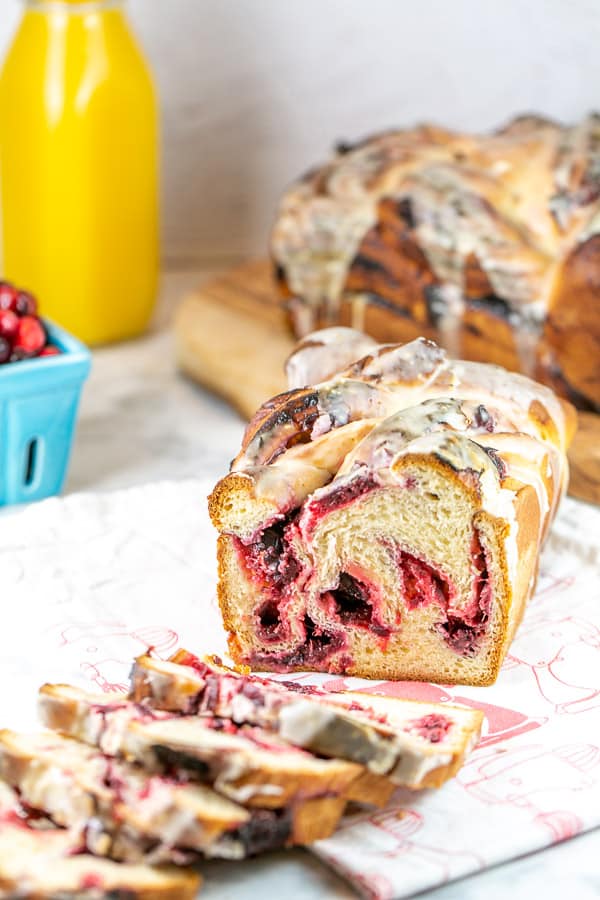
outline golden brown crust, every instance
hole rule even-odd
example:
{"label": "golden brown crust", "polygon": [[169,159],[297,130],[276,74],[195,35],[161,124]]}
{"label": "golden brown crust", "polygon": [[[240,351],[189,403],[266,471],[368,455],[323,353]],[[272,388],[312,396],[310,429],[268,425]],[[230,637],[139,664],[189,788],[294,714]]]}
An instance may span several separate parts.
{"label": "golden brown crust", "polygon": [[75,700],[70,703],[66,702],[62,694],[62,689],[69,687],[66,685],[45,683],[39,690],[39,703],[44,723],[49,728],[65,734],[69,732],[77,718],[77,704]]}
{"label": "golden brown crust", "polygon": [[[171,712],[188,712],[189,702],[194,700],[204,683],[202,678],[190,666],[184,666],[176,682],[161,678],[160,709]],[[135,659],[130,679],[130,690],[127,698],[137,703],[148,702],[152,707],[155,695],[151,679],[154,674],[160,676],[164,662],[145,654]]]}
{"label": "golden brown crust", "polygon": [[[368,668],[364,665],[357,666],[333,659],[328,667],[320,667],[318,671],[324,671],[330,674],[369,679],[375,681],[395,681],[399,680],[397,663],[388,664],[374,661],[369,664]],[[490,686],[496,681],[499,669],[497,653],[495,668],[467,677],[460,675],[444,674],[443,684],[468,684],[474,686]],[[426,682],[431,681],[435,683],[436,679],[432,678],[430,668],[414,666],[410,671],[403,672],[401,680]],[[228,641],[229,650],[233,659],[236,652],[239,660],[247,659],[245,648],[240,649],[241,645],[235,634],[230,634]],[[306,672],[307,666],[300,665],[286,665],[286,672]],[[396,651],[395,642],[390,641],[389,647],[390,655]]]}
{"label": "golden brown crust", "polygon": [[277,514],[277,508],[266,500],[262,501],[256,497],[253,480],[243,473],[231,472],[219,481],[208,498],[208,505],[209,515],[214,526],[221,531],[232,531],[232,515],[240,504],[244,506],[252,504],[255,510],[259,509],[262,521],[268,517],[269,513]]}
{"label": "golden brown crust", "polygon": [[289,846],[296,845],[308,845],[318,840],[322,840],[332,835],[337,827],[347,805],[347,796],[345,794],[340,796],[329,796],[313,798],[299,803],[294,807],[292,830]]}
{"label": "golden brown crust", "polygon": [[[233,552],[232,545],[232,539],[230,535],[220,534],[217,541],[217,568],[218,572],[217,597],[223,619],[224,629],[229,632],[230,650],[232,649],[232,641],[235,641],[235,633],[236,623],[235,611],[230,604],[234,594],[230,587],[230,583],[228,567],[228,553]],[[232,653],[232,659],[239,664],[243,663],[238,654]]]}
{"label": "golden brown crust", "polygon": [[[560,445],[560,436],[556,424],[550,415],[544,404],[537,399],[534,399],[529,406],[529,416],[539,429],[542,437],[551,441],[556,445]],[[563,410],[571,405],[563,403]]]}
{"label": "golden brown crust", "polygon": [[513,586],[511,607],[507,616],[507,631],[505,641],[507,649],[523,617],[527,603],[532,595],[535,586],[539,562],[538,537],[541,527],[540,522],[541,512],[536,492],[530,485],[522,485],[517,491],[515,503],[515,512],[517,523],[517,550],[519,562],[517,578]]}
{"label": "golden brown crust", "polygon": [[281,438],[272,445],[266,440],[262,440],[262,451],[256,460],[257,464],[268,464],[280,453],[301,441],[302,436],[309,434],[318,415],[316,394],[311,388],[299,388],[282,393],[266,402],[257,412],[246,428],[240,453],[234,462],[238,460],[253,442],[259,439],[275,433]]}
{"label": "golden brown crust", "polygon": [[387,805],[398,786],[384,775],[379,775],[364,769],[362,774],[350,784],[346,792],[346,797],[348,801],[366,804],[371,804],[378,807],[383,807]]}
{"label": "golden brown crust", "polygon": [[[360,765],[341,760],[328,760],[327,771],[323,770],[317,775],[310,765],[315,757],[307,756],[307,771],[302,771],[299,765],[296,773],[289,770],[278,771],[276,766],[272,768],[255,769],[251,772],[227,782],[235,790],[251,787],[255,793],[245,799],[246,805],[251,808],[281,809],[289,806],[296,800],[304,801],[321,798],[328,793],[337,798],[344,795],[348,787],[363,770]],[[260,792],[256,790],[257,786],[264,786],[265,790]]]}
{"label": "golden brown crust", "polygon": [[551,302],[544,330],[544,346],[548,348],[548,366],[551,372],[557,368],[561,376],[552,383],[555,389],[584,408],[586,400],[596,409],[600,409],[600,307],[597,300],[600,295],[600,234],[596,234],[575,247],[566,260],[561,270]]}

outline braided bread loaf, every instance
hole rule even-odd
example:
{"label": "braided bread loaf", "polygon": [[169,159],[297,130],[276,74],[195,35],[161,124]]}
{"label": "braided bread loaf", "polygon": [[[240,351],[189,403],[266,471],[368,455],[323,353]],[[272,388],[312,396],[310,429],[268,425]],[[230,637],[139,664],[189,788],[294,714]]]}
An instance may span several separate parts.
{"label": "braided bread loaf", "polygon": [[429,126],[377,135],[352,147],[344,146],[328,164],[314,170],[289,188],[282,200],[270,245],[277,273],[298,337],[318,327],[339,323],[360,328],[382,341],[407,341],[421,335],[438,340],[454,357],[491,362],[545,381],[583,409],[600,410],[600,172],[600,116],[594,114],[574,128],[565,128],[542,117],[522,116],[491,136],[468,136]]}
{"label": "braided bread loaf", "polygon": [[287,363],[293,389],[266,402],[248,426],[243,446],[228,475],[218,483],[209,500],[210,515],[219,532],[219,599],[233,659],[260,669],[279,671],[311,669],[369,677],[486,684],[493,682],[535,585],[540,549],[568,480],[566,449],[574,429],[574,411],[548,388],[490,365],[450,361],[436,344],[420,338],[407,345],[380,345],[349,329],[337,328],[310,336]]}

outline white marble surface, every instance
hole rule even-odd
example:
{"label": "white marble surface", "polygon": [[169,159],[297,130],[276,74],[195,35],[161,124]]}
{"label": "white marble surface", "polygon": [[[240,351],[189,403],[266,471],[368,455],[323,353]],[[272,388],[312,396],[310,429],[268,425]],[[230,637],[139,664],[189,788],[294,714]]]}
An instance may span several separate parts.
{"label": "white marble surface", "polygon": [[[178,295],[211,273],[177,272],[167,276],[154,331],[138,341],[96,351],[92,375],[84,393],[78,429],[66,491],[107,490],[164,479],[203,475],[215,479],[224,472],[238,447],[243,425],[237,414],[220,401],[178,375],[173,361],[172,339],[167,326]],[[546,900],[564,900],[565,893],[582,900],[600,897],[600,829],[553,848],[494,868],[427,893],[430,900],[501,900],[510,895],[511,900],[525,900],[542,895]],[[207,900],[255,900],[260,896],[287,894],[287,900],[329,897],[341,900],[354,896],[353,889],[302,850],[278,854],[240,864],[212,863],[205,866]]]}

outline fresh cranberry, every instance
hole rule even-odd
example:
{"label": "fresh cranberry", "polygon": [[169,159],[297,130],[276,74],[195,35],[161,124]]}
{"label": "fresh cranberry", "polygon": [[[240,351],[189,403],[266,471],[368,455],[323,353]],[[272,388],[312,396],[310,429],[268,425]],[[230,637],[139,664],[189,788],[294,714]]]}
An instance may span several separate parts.
{"label": "fresh cranberry", "polygon": [[14,311],[6,309],[0,309],[0,335],[2,336],[12,343],[16,336],[19,324],[19,318]]}
{"label": "fresh cranberry", "polygon": [[11,345],[9,341],[4,337],[0,336],[0,364],[4,364],[10,359],[11,355]]}
{"label": "fresh cranberry", "polygon": [[13,347],[12,352],[10,356],[10,361],[11,363],[25,360],[33,357],[37,354],[29,352],[22,348],[18,347]]}
{"label": "fresh cranberry", "polygon": [[38,354],[46,344],[46,334],[43,326],[39,319],[25,314],[19,321],[17,334],[14,349],[17,352],[21,350],[28,354]]}
{"label": "fresh cranberry", "polygon": [[40,357],[47,357],[59,355],[61,354],[61,350],[57,346],[50,344],[46,345],[39,354]]}
{"label": "fresh cranberry", "polygon": [[34,296],[28,292],[24,291],[20,291],[17,296],[14,302],[14,311],[20,316],[35,316],[37,313],[37,302]]}
{"label": "fresh cranberry", "polygon": [[16,300],[19,294],[18,290],[8,282],[0,282],[0,309],[14,311]]}

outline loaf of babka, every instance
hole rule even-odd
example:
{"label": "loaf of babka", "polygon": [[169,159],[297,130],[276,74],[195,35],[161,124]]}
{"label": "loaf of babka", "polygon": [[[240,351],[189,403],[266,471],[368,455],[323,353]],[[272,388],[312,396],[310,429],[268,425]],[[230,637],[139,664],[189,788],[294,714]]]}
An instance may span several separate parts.
{"label": "loaf of babka", "polygon": [[600,410],[600,116],[594,114],[572,128],[535,116],[522,116],[490,135],[471,136],[427,125],[379,134],[355,144],[340,146],[331,161],[314,169],[290,187],[283,196],[272,235],[271,250],[277,275],[297,336],[331,324],[351,325],[385,341],[408,341],[422,335],[436,340],[455,357],[496,363],[544,381],[584,409]]}
{"label": "loaf of babka", "polygon": [[493,683],[536,582],[540,550],[568,480],[566,451],[575,426],[575,411],[546,387],[491,365],[452,361],[433,342],[420,338],[406,345],[376,345],[349,329],[314,334],[303,343],[287,365],[293,389],[266,402],[247,427],[242,450],[209,498],[210,515],[219,532],[219,599],[233,660],[260,670],[288,671],[309,669],[375,678],[478,684]]}

